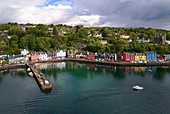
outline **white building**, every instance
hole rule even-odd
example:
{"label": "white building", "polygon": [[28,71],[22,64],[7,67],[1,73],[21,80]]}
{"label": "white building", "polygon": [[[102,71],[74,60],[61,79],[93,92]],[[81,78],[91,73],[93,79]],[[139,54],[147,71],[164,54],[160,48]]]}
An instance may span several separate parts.
{"label": "white building", "polygon": [[23,55],[11,55],[13,56],[9,56],[8,59],[7,59],[9,64],[20,64],[20,63],[24,64],[26,61],[26,57]]}
{"label": "white building", "polygon": [[66,52],[62,50],[58,51],[57,52],[56,57],[59,58],[66,58]]}
{"label": "white building", "polygon": [[150,42],[150,39],[141,38],[137,37],[137,42],[139,43],[143,42],[148,43]]}
{"label": "white building", "polygon": [[20,49],[21,53],[21,55],[25,55],[29,54],[29,53],[28,49]]}
{"label": "white building", "polygon": [[48,58],[47,53],[43,52],[39,52],[39,60],[48,60]]}

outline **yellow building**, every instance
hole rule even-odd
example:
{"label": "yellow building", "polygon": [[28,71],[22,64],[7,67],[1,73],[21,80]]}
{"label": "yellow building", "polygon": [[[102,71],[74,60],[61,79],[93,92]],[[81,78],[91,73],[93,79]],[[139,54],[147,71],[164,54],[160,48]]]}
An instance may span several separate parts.
{"label": "yellow building", "polygon": [[131,37],[128,35],[120,35],[120,39],[121,38],[127,39]]}
{"label": "yellow building", "polygon": [[135,56],[135,61],[146,61],[146,55],[143,53],[136,53]]}

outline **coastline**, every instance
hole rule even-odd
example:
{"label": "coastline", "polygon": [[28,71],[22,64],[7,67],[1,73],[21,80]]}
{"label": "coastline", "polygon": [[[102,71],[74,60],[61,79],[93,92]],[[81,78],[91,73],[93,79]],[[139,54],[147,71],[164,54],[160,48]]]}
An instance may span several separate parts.
{"label": "coastline", "polygon": [[[68,58],[64,59],[58,59],[54,60],[40,61],[32,62],[36,64],[50,63],[63,62],[67,61],[76,62],[88,64],[97,64],[101,65],[114,66],[129,67],[127,66],[136,67],[151,66],[170,66],[170,62],[163,62],[165,63],[160,62],[144,63],[136,63],[122,62],[118,62],[102,61],[96,61],[81,59],[77,59]],[[20,68],[26,68],[26,65],[24,64],[16,64],[14,65],[2,65],[4,66],[0,67],[0,71],[3,70],[15,69]]]}

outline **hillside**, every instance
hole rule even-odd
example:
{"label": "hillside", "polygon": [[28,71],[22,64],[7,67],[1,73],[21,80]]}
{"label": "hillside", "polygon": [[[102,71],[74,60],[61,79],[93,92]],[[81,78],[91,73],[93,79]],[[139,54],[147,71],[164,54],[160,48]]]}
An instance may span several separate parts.
{"label": "hillside", "polygon": [[[0,51],[4,51],[8,54],[19,54],[21,49],[26,48],[30,51],[39,51],[56,50],[60,49],[65,50],[75,49],[101,53],[115,53],[119,54],[124,51],[133,52],[155,51],[160,54],[166,53],[170,53],[170,45],[160,45],[154,43],[154,39],[155,35],[160,34],[166,34],[166,41],[170,40],[170,31],[158,29],[148,28],[125,28],[103,27],[85,27],[81,25],[76,26],[58,25],[30,24],[31,23],[25,24],[10,23],[6,24],[0,24]],[[143,39],[143,41],[139,42],[139,39]],[[143,42],[148,41],[150,42]]]}

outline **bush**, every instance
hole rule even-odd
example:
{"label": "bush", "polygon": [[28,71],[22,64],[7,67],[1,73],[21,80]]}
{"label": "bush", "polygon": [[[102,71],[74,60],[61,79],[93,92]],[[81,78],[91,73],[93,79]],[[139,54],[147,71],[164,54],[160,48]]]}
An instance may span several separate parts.
{"label": "bush", "polygon": [[2,63],[2,65],[8,64],[8,61],[4,60]]}

